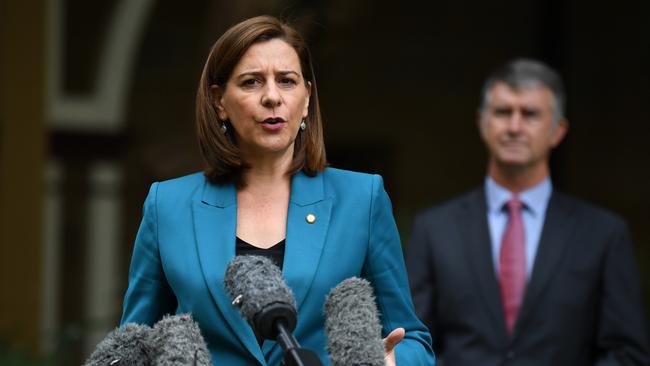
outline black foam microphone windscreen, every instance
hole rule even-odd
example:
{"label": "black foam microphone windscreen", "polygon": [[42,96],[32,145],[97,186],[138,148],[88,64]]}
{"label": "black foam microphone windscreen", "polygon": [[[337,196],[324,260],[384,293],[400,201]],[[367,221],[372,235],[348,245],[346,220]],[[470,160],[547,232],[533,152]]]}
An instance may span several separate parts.
{"label": "black foam microphone windscreen", "polygon": [[325,322],[325,329],[328,343],[327,348],[329,353],[332,366],[349,366],[354,365],[385,366],[385,352],[381,335],[381,327],[372,286],[367,280],[353,277],[340,282],[328,295],[324,306]]}
{"label": "black foam microphone windscreen", "polygon": [[180,314],[182,315],[166,316],[154,325],[150,340],[152,347],[156,350],[156,354],[152,356],[152,366],[211,366],[211,357],[204,339],[198,325],[189,314]]}
{"label": "black foam microphone windscreen", "polygon": [[[272,325],[267,319],[277,319],[276,314],[281,313],[288,331],[294,330],[296,319],[295,311],[296,307],[295,299],[290,289],[283,279],[281,270],[270,259],[260,256],[244,255],[237,256],[228,264],[224,278],[225,287],[234,304],[240,307],[241,314],[261,335],[268,339],[274,339]],[[280,312],[273,312],[273,316],[266,316],[268,309],[280,309]]]}
{"label": "black foam microphone windscreen", "polygon": [[83,366],[149,366],[151,363],[151,359],[155,352],[149,341],[152,330],[149,326],[132,323],[129,323],[112,331],[99,343],[94,351],[86,361]]}

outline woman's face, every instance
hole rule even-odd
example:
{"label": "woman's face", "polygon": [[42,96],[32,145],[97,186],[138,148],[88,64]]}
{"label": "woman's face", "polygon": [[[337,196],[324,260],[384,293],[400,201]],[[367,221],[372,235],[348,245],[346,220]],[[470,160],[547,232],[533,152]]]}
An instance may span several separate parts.
{"label": "woman's face", "polygon": [[241,151],[250,157],[273,154],[288,154],[293,157],[293,145],[302,119],[307,116],[310,93],[310,84],[304,81],[300,63],[297,53],[288,43],[279,39],[273,39],[254,44],[247,50],[233,70],[224,90],[216,86],[212,87],[220,120],[229,120],[232,127],[236,142]]}

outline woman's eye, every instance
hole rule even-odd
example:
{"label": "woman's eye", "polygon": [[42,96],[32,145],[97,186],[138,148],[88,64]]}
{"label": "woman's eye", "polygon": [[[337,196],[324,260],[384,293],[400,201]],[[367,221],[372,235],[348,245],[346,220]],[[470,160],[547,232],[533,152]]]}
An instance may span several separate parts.
{"label": "woman's eye", "polygon": [[247,79],[242,82],[242,85],[246,87],[252,87],[257,85],[260,83],[259,80],[258,80],[254,78],[250,78],[252,79]]}
{"label": "woman's eye", "polygon": [[283,85],[288,86],[292,86],[296,84],[296,82],[294,79],[290,78],[281,78],[279,81],[280,84]]}

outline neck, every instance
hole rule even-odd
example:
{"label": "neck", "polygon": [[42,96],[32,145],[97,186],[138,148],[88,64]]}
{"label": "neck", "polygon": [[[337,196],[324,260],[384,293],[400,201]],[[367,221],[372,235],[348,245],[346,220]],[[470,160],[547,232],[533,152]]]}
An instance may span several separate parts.
{"label": "neck", "polygon": [[496,183],[514,193],[520,193],[540,183],[549,176],[550,172],[547,162],[545,162],[536,166],[508,166],[491,161],[488,165],[488,174]]}
{"label": "neck", "polygon": [[282,184],[287,184],[291,181],[288,172],[293,160],[293,149],[287,149],[290,150],[280,154],[260,154],[258,155],[246,154],[246,160],[250,167],[243,172],[243,180],[248,188],[256,189],[266,187],[277,187]]}

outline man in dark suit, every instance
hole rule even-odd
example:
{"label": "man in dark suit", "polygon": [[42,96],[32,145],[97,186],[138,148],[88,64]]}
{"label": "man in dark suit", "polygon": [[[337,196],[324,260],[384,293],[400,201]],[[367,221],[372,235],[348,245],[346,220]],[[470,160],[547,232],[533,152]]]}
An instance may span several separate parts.
{"label": "man in dark suit", "polygon": [[548,163],[550,151],[562,141],[568,127],[564,115],[564,89],[559,75],[543,63],[530,60],[516,60],[507,64],[489,77],[484,85],[482,105],[479,112],[478,126],[489,153],[487,175],[484,185],[473,191],[417,215],[407,250],[407,262],[412,293],[417,313],[430,329],[440,365],[557,365],[561,366],[600,365],[650,365],[650,360],[639,280],[628,230],[624,221],[612,213],[556,191],[552,187]]}

